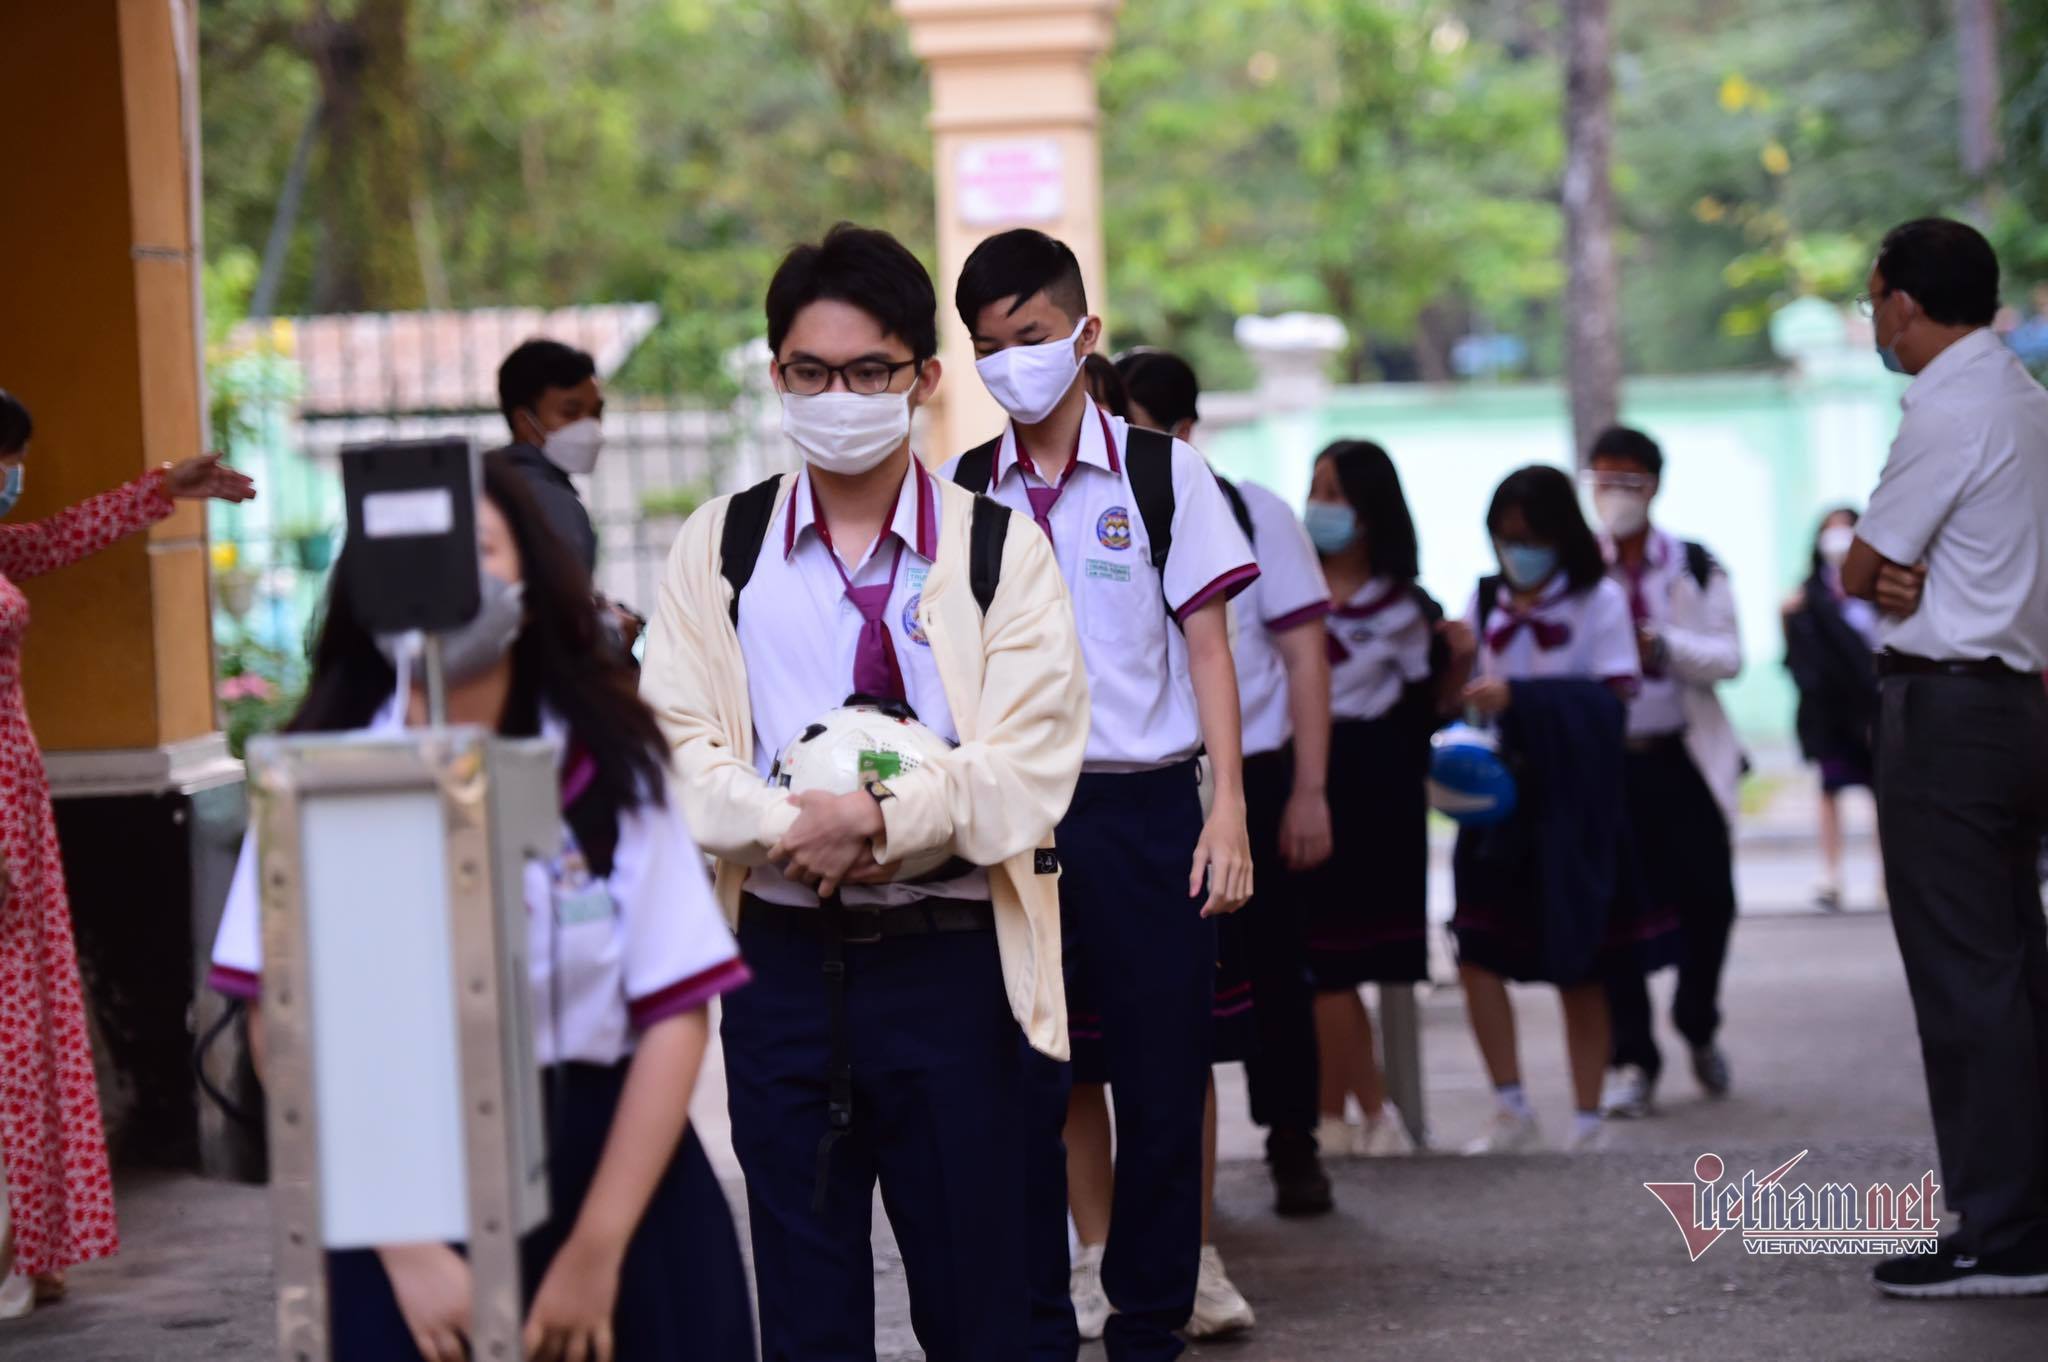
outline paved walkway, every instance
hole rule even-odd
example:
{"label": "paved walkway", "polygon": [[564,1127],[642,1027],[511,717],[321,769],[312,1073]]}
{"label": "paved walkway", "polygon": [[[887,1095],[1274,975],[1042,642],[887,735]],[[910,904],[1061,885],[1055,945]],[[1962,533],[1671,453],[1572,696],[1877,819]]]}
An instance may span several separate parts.
{"label": "paved walkway", "polygon": [[[1914,1180],[1934,1162],[1911,1016],[1887,920],[1869,911],[1835,916],[1767,914],[1748,917],[1737,930],[1729,985],[1727,1043],[1736,1067],[1737,1095],[1722,1104],[1698,1100],[1680,1063],[1658,1119],[1613,1127],[1609,1151],[1573,1157],[1545,1154],[1486,1161],[1447,1157],[1336,1165],[1340,1213],[1316,1222],[1282,1222],[1269,1214],[1263,1168],[1242,1158],[1253,1147],[1234,1074],[1225,1070],[1226,1152],[1240,1155],[1221,1175],[1219,1239],[1236,1279],[1261,1313],[1259,1330],[1243,1341],[1205,1345],[1194,1356],[1270,1362],[1304,1359],[1713,1359],[2040,1359],[2048,1332],[2048,1301],[1900,1304],[1876,1298],[1857,1259],[1754,1259],[1726,1240],[1690,1265],[1670,1219],[1641,1183],[1684,1179],[1695,1155],[1711,1148],[1734,1169],[1772,1167],[1803,1148],[1812,1151],[1803,1170],[1817,1182]],[[118,1261],[78,1271],[72,1301],[0,1332],[0,1356],[51,1362],[176,1362],[269,1356],[266,1204],[260,1190],[179,1178],[126,1182],[121,1201],[129,1249]],[[1454,990],[1435,990],[1421,1005],[1431,1125],[1448,1148],[1483,1125],[1489,1101]],[[1568,1106],[1555,1001],[1532,989],[1517,996],[1530,1089],[1550,1130],[1565,1130]],[[914,1358],[898,1265],[878,1216],[879,1355]]]}

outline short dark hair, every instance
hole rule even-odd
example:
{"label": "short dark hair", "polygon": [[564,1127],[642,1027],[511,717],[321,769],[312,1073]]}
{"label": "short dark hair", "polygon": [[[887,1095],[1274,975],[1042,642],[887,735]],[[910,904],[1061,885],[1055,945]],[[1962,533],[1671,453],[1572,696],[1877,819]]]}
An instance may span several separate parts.
{"label": "short dark hair", "polygon": [[778,356],[799,312],[813,303],[826,299],[850,304],[871,316],[886,334],[900,339],[920,362],[937,353],[936,293],[928,273],[916,256],[889,233],[841,221],[820,242],[797,245],[788,252],[771,281],[765,298],[769,346]]}
{"label": "short dark hair", "polygon": [[24,449],[33,434],[33,422],[29,411],[20,400],[4,389],[0,389],[0,455],[13,455]]}
{"label": "short dark hair", "polygon": [[1317,463],[1327,460],[1333,464],[1343,494],[1363,528],[1371,575],[1412,583],[1419,575],[1418,537],[1395,465],[1385,448],[1368,440],[1340,440],[1328,446],[1317,455]]}
{"label": "short dark hair", "polygon": [[1200,385],[1196,373],[1188,362],[1174,353],[1150,347],[1140,347],[1126,351],[1117,357],[1116,364],[1132,401],[1169,429],[1181,421],[1197,419]]}
{"label": "short dark hair", "polygon": [[[596,376],[596,364],[591,354],[560,342],[542,338],[524,341],[505,358],[498,371],[498,391],[501,410],[510,426],[516,412],[532,409],[548,390],[573,388]],[[512,432],[517,437],[519,433],[515,425]]]}
{"label": "short dark hair", "polygon": [[1014,296],[1018,307],[1040,292],[1076,320],[1089,312],[1082,272],[1076,256],[1064,243],[1036,229],[1020,228],[985,239],[972,251],[963,268],[955,290],[956,311],[971,332],[985,307]]}
{"label": "short dark hair", "polygon": [[1558,468],[1548,465],[1531,465],[1511,473],[1497,488],[1485,519],[1489,533],[1497,537],[1508,512],[1519,508],[1533,536],[1557,549],[1560,563],[1574,592],[1594,588],[1607,574],[1607,566],[1599,543],[1583,516],[1573,479]]}
{"label": "short dark hair", "polygon": [[1129,419],[1129,396],[1124,382],[1116,366],[1099,353],[1091,352],[1083,360],[1083,371],[1091,395],[1099,406],[1106,408],[1113,415]]}
{"label": "short dark hair", "polygon": [[1657,442],[1645,433],[1633,428],[1616,425],[1601,431],[1594,439],[1588,458],[1606,457],[1624,459],[1636,464],[1650,475],[1660,477],[1664,466],[1664,456]]}
{"label": "short dark hair", "polygon": [[1991,323],[1998,309],[1999,267],[1994,249],[1981,233],[1965,223],[1943,218],[1923,218],[1894,227],[1882,240],[1875,266],[1887,290],[1909,293],[1931,320],[1946,325],[1984,326]]}

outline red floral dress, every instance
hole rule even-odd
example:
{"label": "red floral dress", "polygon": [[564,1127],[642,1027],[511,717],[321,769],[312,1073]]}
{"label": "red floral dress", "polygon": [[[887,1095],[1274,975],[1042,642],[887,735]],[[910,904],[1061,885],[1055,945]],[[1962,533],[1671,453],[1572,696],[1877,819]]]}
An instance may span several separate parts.
{"label": "red floral dress", "polygon": [[35,524],[0,524],[0,849],[12,879],[12,894],[0,909],[0,1150],[4,1155],[18,1274],[41,1275],[112,1254],[118,1250],[111,1181],[55,823],[42,759],[26,714],[21,690],[20,653],[30,614],[27,600],[11,580],[36,576],[73,563],[172,514],[162,472],[154,472]]}

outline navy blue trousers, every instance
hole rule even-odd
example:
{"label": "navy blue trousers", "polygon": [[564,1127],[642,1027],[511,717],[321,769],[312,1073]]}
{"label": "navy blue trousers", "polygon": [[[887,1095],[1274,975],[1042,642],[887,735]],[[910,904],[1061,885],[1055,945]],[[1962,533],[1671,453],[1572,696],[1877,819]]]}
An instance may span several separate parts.
{"label": "navy blue trousers", "polygon": [[[1114,1362],[1175,1358],[1183,1346],[1175,1334],[1193,1311],[1200,1247],[1202,1121],[1210,1066],[1211,1008],[1216,961],[1216,926],[1199,915],[1203,899],[1188,896],[1188,874],[1202,824],[1192,762],[1150,773],[1084,774],[1057,836],[1062,865],[1061,904],[1067,979],[1098,1006],[1115,1121],[1116,1162],[1110,1233],[1101,1270],[1104,1289],[1115,1310],[1104,1334],[1107,1355]],[[1070,1068],[1030,1055],[1032,1111],[1027,1169],[1034,1362],[1071,1362],[1079,1350],[1068,1285],[1066,1152],[1063,1139]]]}
{"label": "navy blue trousers", "polygon": [[1306,897],[1282,860],[1280,842],[1282,817],[1292,792],[1294,763],[1291,747],[1247,757],[1244,762],[1249,837],[1258,891],[1238,914],[1250,944],[1258,1042],[1246,1069],[1252,1120],[1269,1130],[1268,1151],[1292,1141],[1298,1150],[1314,1130],[1319,1116],[1319,1058],[1313,1011],[1315,990],[1308,962]]}
{"label": "navy blue trousers", "polygon": [[765,1357],[771,1362],[870,1362],[876,1356],[871,1242],[873,1198],[877,1184],[903,1260],[916,1336],[930,1362],[1020,1362],[1026,1355],[1028,1300],[1024,1253],[1022,1056],[992,932],[936,933],[844,946],[853,1107],[851,1129],[831,1148],[825,1209],[813,1211],[820,1140],[828,1131],[829,1012],[821,938],[749,924],[743,907],[739,941],[755,980],[727,999],[722,1027],[734,1142],[746,1179]]}
{"label": "navy blue trousers", "polygon": [[[752,1362],[756,1355],[745,1277],[729,1207],[694,1131],[688,1131],[654,1193],[624,1260],[614,1315],[615,1355],[619,1362]],[[628,1064],[613,1066],[570,1064],[547,1071],[551,1218],[521,1241],[522,1297],[529,1304],[582,1206],[609,1133]],[[333,1362],[419,1362],[419,1357],[380,1262],[370,1249],[327,1254]]]}

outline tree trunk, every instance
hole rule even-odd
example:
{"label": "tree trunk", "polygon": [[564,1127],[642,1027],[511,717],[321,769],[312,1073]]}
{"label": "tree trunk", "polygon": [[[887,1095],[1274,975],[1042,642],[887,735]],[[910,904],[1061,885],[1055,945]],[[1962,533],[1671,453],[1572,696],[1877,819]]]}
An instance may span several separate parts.
{"label": "tree trunk", "polygon": [[1565,110],[1567,153],[1562,189],[1568,274],[1565,325],[1566,371],[1569,385],[1575,459],[1583,463],[1595,434],[1617,420],[1621,371],[1617,266],[1613,239],[1614,211],[1611,177],[1612,117],[1610,0],[1565,0],[1566,92]]}
{"label": "tree trunk", "polygon": [[305,32],[307,54],[319,76],[327,137],[320,222],[326,249],[314,302],[316,311],[401,310],[422,307],[426,293],[414,216],[416,203],[424,193],[418,115],[408,41],[411,0],[360,0],[351,19],[334,19],[320,3]]}
{"label": "tree trunk", "polygon": [[1989,201],[1996,188],[1993,178],[2000,153],[1999,136],[2001,89],[1998,0],[1953,0],[1960,81],[1960,145],[1963,167],[1972,185],[1972,209],[1982,223],[1988,222]]}

